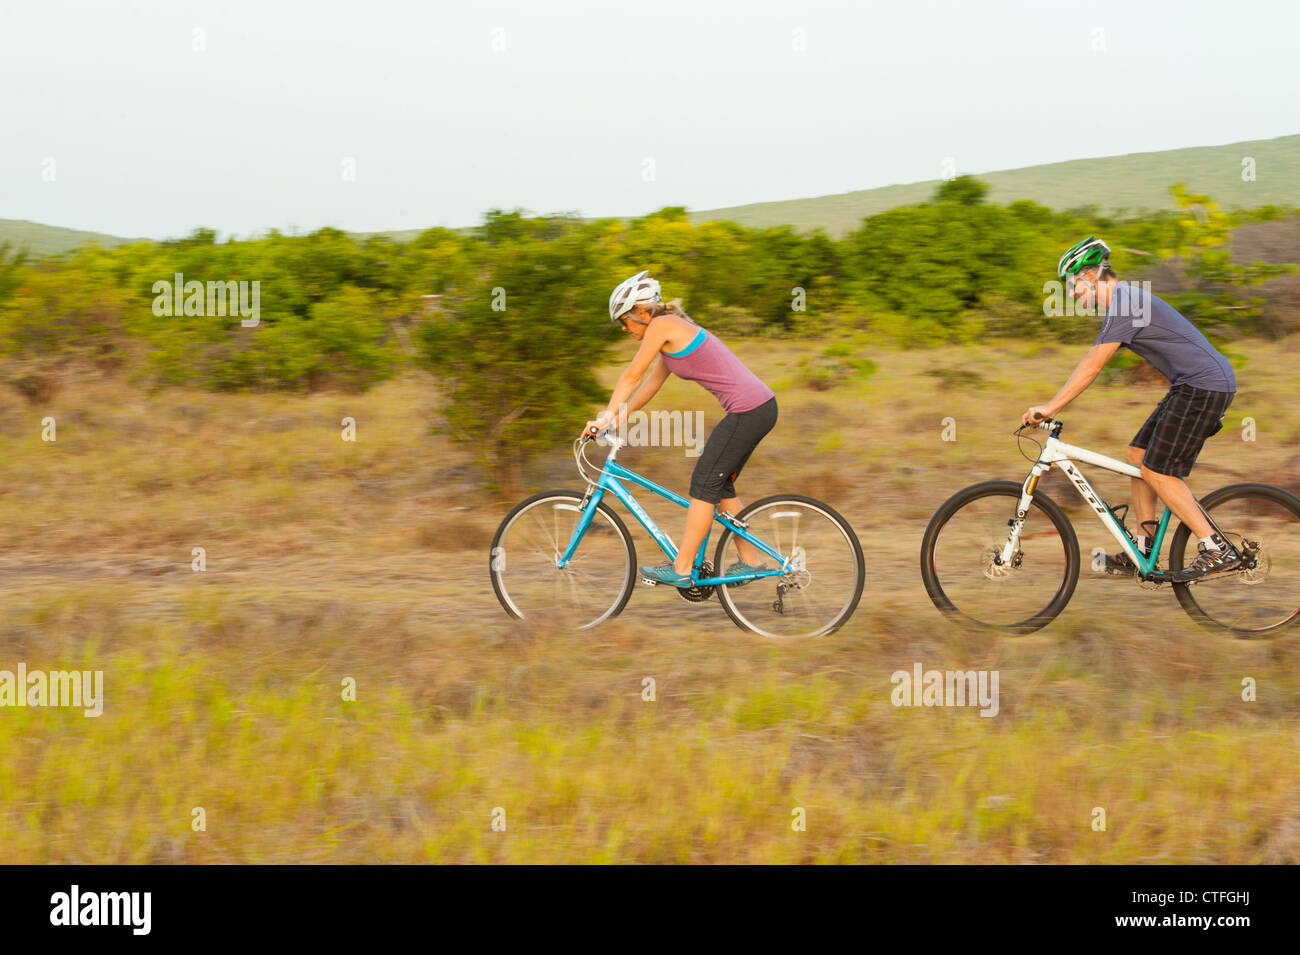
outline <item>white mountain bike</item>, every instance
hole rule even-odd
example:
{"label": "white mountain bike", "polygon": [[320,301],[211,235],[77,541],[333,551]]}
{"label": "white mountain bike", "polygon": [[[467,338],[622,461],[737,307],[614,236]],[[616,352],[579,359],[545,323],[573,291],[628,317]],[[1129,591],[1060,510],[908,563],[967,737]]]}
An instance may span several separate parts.
{"label": "white mountain bike", "polygon": [[926,530],[921,549],[921,572],[929,596],[941,612],[964,624],[1027,634],[1042,628],[1065,608],[1075,589],[1081,569],[1077,535],[1060,505],[1036,489],[1042,475],[1054,466],[1060,468],[1135,566],[1138,585],[1153,590],[1169,583],[1181,605],[1198,623],[1246,637],[1280,630],[1300,618],[1300,498],[1280,488],[1260,483],[1233,484],[1211,492],[1198,502],[1214,529],[1244,555],[1240,567],[1181,584],[1169,578],[1196,558],[1196,539],[1181,521],[1169,544],[1166,570],[1158,568],[1171,514],[1166,507],[1155,532],[1150,556],[1142,555],[1124,522],[1127,505],[1111,508],[1094,490],[1075,463],[1084,463],[1130,477],[1141,477],[1139,467],[1060,441],[1063,422],[1048,419],[1016,429],[1017,441],[1027,428],[1051,432],[1024,484],[1007,481],[984,482],[959,491],[938,509]]}

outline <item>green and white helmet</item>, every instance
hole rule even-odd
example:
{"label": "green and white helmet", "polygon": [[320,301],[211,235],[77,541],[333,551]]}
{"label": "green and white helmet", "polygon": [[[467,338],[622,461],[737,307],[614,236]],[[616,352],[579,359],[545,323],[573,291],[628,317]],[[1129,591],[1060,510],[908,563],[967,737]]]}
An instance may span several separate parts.
{"label": "green and white helmet", "polygon": [[1065,252],[1058,264],[1058,277],[1063,281],[1085,269],[1102,266],[1108,263],[1110,248],[1101,240],[1094,236],[1089,237],[1077,243]]}
{"label": "green and white helmet", "polygon": [[609,301],[609,310],[611,321],[619,322],[625,314],[638,305],[662,302],[658,280],[648,277],[648,270],[644,270],[620,283],[612,292]]}

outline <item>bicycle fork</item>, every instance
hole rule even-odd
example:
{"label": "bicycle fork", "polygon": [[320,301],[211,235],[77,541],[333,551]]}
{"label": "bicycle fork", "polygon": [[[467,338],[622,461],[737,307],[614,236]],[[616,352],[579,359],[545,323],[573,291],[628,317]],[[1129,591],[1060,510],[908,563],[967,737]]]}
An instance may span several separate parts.
{"label": "bicycle fork", "polygon": [[1032,503],[1033,495],[1041,476],[1050,466],[1036,463],[1023,484],[1020,498],[1017,505],[1016,516],[1007,522],[1011,528],[1006,541],[999,553],[994,556],[994,564],[1011,568],[1019,565],[1019,541],[1028,512]]}

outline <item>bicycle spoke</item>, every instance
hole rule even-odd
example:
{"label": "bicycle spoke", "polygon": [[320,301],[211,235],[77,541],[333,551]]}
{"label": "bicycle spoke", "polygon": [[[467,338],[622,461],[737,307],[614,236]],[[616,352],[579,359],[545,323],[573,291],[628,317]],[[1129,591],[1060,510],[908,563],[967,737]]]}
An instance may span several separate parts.
{"label": "bicycle spoke", "polygon": [[941,610],[971,624],[1020,632],[1038,629],[1059,612],[1072,593],[1078,572],[1078,548],[1064,514],[1044,497],[1036,496],[1023,524],[1009,562],[1002,559],[1020,497],[1020,487],[1010,482],[992,482],[961,491],[939,509],[927,530],[922,555],[922,571],[930,597]]}
{"label": "bicycle spoke", "polygon": [[[1253,566],[1210,576],[1180,589],[1179,600],[1198,620],[1245,635],[1264,633],[1290,624],[1300,617],[1300,515],[1294,511],[1295,499],[1259,485],[1250,485],[1207,506],[1212,519],[1239,550],[1245,552]],[[1195,558],[1195,539],[1180,532],[1182,566],[1187,566]],[[1171,566],[1176,559],[1171,553]]]}
{"label": "bicycle spoke", "polygon": [[[765,636],[780,637],[810,636],[835,630],[853,612],[861,593],[863,573],[861,551],[851,530],[830,509],[811,500],[779,499],[754,505],[745,515],[751,532],[790,559],[786,574],[719,588],[719,597],[730,615],[745,628]],[[725,535],[717,560],[724,568],[741,559],[736,534]]]}
{"label": "bicycle spoke", "polygon": [[506,519],[498,533],[497,546],[502,566],[493,569],[493,577],[499,598],[508,611],[525,619],[549,621],[560,627],[590,627],[621,609],[632,587],[631,568],[632,558],[631,543],[606,510],[598,509],[577,549],[563,569],[556,562],[566,548],[582,515],[579,506],[581,498],[568,492],[556,492],[550,496],[527,503]]}

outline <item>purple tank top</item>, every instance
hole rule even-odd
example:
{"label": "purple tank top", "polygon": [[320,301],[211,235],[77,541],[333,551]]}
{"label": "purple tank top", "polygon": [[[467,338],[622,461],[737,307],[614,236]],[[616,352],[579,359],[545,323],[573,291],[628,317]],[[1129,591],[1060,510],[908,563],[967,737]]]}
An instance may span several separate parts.
{"label": "purple tank top", "polygon": [[758,407],[774,397],[772,390],[746,367],[721,340],[701,327],[690,343],[679,352],[662,352],[663,359],[668,370],[679,377],[699,383],[714,395],[728,413],[741,413]]}

